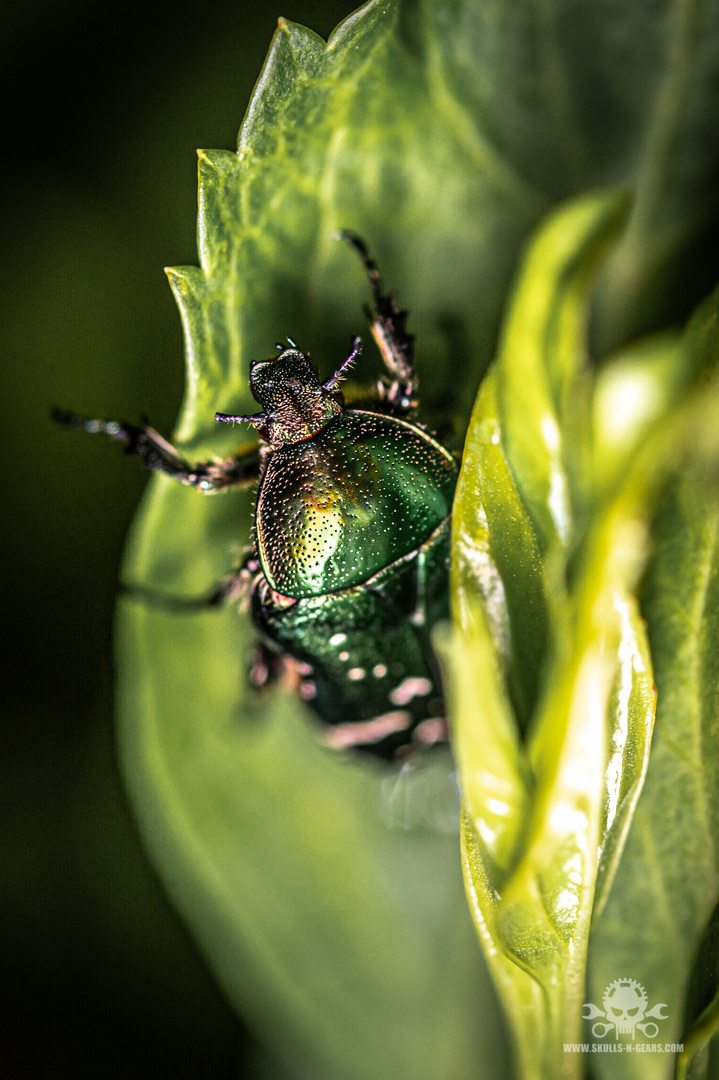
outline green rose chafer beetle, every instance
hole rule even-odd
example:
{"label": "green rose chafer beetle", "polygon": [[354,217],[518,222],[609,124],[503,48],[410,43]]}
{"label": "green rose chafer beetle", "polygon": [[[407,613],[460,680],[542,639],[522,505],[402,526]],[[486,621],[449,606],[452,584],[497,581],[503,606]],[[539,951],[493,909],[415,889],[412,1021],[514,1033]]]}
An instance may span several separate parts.
{"label": "green rose chafer beetle", "polygon": [[263,642],[252,669],[252,681],[260,686],[281,666],[289,670],[300,692],[326,726],[326,742],[336,748],[361,748],[385,758],[403,754],[413,745],[430,745],[447,737],[438,667],[429,641],[433,625],[447,616],[450,513],[458,469],[453,455],[412,418],[417,407],[413,338],[405,329],[406,316],[382,290],[377,269],[363,242],[354,233],[340,233],[360,253],[372,287],[371,328],[386,367],[374,400],[346,405],[339,385],[360,352],[361,340],[355,337],[350,355],[330,378],[321,383],[313,362],[291,342],[273,358],[250,365],[250,388],[262,411],[252,415],[215,414],[218,421],[246,421],[257,427],[260,443],[230,458],[191,465],[151,427],[88,419],[57,410],[54,418],[69,426],[109,435],[143,460],[144,465],[208,493],[258,483],[253,545],[239,566],[205,602],[214,603],[237,596],[249,597],[253,621]]}

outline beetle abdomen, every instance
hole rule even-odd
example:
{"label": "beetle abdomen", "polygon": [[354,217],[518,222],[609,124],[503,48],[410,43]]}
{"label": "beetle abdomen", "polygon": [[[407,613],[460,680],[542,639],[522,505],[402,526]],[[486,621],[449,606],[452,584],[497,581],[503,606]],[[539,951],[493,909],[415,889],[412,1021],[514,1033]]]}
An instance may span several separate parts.
{"label": "beetle abdomen", "polygon": [[424,745],[446,738],[445,714],[437,664],[431,649],[430,632],[439,620],[449,618],[448,575],[450,523],[447,519],[418,550],[397,560],[361,586],[287,603],[278,598],[263,580],[253,594],[253,620],[272,646],[304,665],[301,695],[329,727],[325,740],[334,748],[359,747],[390,760],[397,751],[413,742]]}
{"label": "beetle abdomen", "polygon": [[332,420],[311,439],[277,449],[270,458],[257,499],[257,543],[263,571],[273,590],[296,599],[320,595],[359,585],[386,566],[417,548],[450,513],[458,466],[450,454],[427,433],[413,425],[392,417],[358,410],[348,410]]}

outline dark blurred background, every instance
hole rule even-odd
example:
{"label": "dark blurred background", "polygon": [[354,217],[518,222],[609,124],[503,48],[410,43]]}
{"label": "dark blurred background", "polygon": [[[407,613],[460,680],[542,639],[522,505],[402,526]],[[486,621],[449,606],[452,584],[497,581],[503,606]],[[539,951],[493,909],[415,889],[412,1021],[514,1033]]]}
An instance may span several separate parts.
{"label": "dark blurred background", "polygon": [[4,236],[0,260],[4,513],[2,610],[7,617],[2,728],[2,974],[5,993],[0,1071],[8,1080],[71,1076],[78,1078],[226,1078],[254,1075],[258,1050],[214,987],[144,858],[122,795],[113,746],[112,618],[122,543],[145,482],[143,471],[111,445],[56,428],[47,417],[54,403],[92,414],[135,419],[146,413],[161,431],[171,432],[184,388],[180,322],[162,267],[195,262],[196,147],[231,149],[280,14],[326,36],[354,5],[333,0],[278,0],[280,7],[214,0],[189,6],[163,1],[17,0],[2,12],[0,41],[5,163],[1,178]]}

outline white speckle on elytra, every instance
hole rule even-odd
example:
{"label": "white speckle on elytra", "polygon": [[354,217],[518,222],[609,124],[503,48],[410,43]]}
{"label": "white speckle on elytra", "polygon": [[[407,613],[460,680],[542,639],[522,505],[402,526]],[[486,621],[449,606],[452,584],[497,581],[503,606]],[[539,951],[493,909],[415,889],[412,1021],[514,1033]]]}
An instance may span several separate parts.
{"label": "white speckle on elytra", "polygon": [[392,704],[399,706],[403,706],[409,703],[413,698],[426,695],[432,690],[432,685],[429,679],[422,677],[406,677],[389,695]]}
{"label": "white speckle on elytra", "polygon": [[316,697],[316,686],[314,682],[310,680],[305,680],[300,684],[299,693],[303,700],[310,701]]}
{"label": "white speckle on elytra", "polygon": [[326,734],[327,744],[335,748],[343,748],[370,744],[378,741],[390,734],[408,729],[412,719],[408,712],[402,710],[388,713],[369,721],[343,724],[328,728]]}

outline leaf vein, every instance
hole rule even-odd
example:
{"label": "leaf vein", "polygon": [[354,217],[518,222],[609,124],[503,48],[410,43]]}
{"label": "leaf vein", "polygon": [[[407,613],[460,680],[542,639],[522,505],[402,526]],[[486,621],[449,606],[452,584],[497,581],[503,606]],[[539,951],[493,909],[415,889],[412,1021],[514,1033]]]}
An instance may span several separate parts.
{"label": "leaf vein", "polygon": [[487,183],[514,205],[516,209],[532,221],[547,209],[547,200],[525,178],[514,165],[507,161],[485,136],[480,132],[478,124],[473,123],[466,108],[458,102],[447,86],[443,73],[444,66],[435,35],[425,26],[424,39],[427,45],[427,61],[426,68],[428,89],[433,102],[439,113],[443,115],[461,147],[477,167]]}

